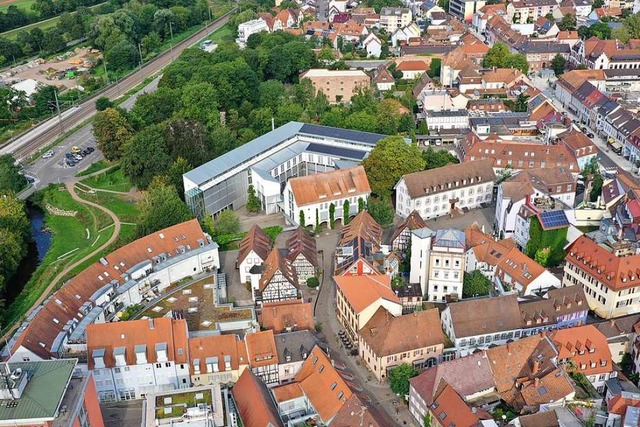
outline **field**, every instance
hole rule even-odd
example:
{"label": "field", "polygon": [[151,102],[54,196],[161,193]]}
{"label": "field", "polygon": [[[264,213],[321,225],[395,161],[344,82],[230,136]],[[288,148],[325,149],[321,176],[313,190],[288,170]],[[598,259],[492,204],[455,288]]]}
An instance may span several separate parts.
{"label": "field", "polygon": [[212,40],[214,43],[219,44],[226,41],[233,41],[232,30],[230,25],[226,24],[220,28],[209,35],[208,39]]}
{"label": "field", "polygon": [[31,11],[31,7],[35,2],[35,0],[0,0],[0,12],[6,12],[9,6],[14,5],[17,7],[26,11]]}
{"label": "field", "polygon": [[122,192],[128,192],[132,187],[131,182],[124,176],[120,167],[113,167],[104,173],[84,179],[83,183],[92,188]]}
{"label": "field", "polygon": [[44,31],[48,29],[56,26],[59,20],[59,17],[55,17],[46,20],[27,25],[4,33],[0,33],[0,36],[9,40],[15,40],[20,32],[30,30],[35,28],[39,28]]}

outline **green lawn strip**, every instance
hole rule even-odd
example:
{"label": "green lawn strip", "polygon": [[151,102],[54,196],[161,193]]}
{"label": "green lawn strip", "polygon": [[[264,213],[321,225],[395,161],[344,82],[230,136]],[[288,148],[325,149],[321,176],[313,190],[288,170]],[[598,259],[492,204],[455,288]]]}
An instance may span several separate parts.
{"label": "green lawn strip", "polygon": [[[197,404],[204,403],[211,405],[212,403],[212,396],[210,390],[202,390],[204,391],[192,392],[187,392],[178,394],[162,395],[156,397],[156,418],[160,419],[182,417],[188,408],[197,407]],[[171,407],[172,409],[171,413],[165,414],[164,409],[166,407]],[[165,398],[171,398],[171,404],[165,404],[164,401]],[[196,399],[196,394],[202,395],[202,399]]]}
{"label": "green lawn strip", "polygon": [[101,174],[84,179],[82,182],[88,186],[93,188],[100,189],[123,192],[128,192],[132,187],[130,180],[123,175],[122,170],[118,167],[114,167]]}
{"label": "green lawn strip", "polygon": [[17,39],[19,33],[23,31],[29,31],[36,28],[39,28],[44,31],[48,29],[56,26],[60,18],[61,17],[56,17],[31,24],[0,34],[0,38],[1,37],[8,40],[13,40]]}
{"label": "green lawn strip", "polygon": [[0,12],[1,12],[5,13],[9,7],[10,6],[16,6],[17,8],[22,9],[25,11],[31,11],[31,7],[35,2],[35,0],[16,0],[14,1],[5,3],[1,5],[0,6]]}
{"label": "green lawn strip", "polygon": [[221,27],[217,30],[212,33],[207,37],[215,43],[218,44],[225,41],[233,41],[232,29],[229,24],[225,24],[225,25]]}
{"label": "green lawn strip", "polygon": [[83,170],[76,174],[77,177],[80,177],[88,175],[99,171],[108,168],[112,166],[112,164],[105,160],[100,160],[94,163],[93,163],[87,168]]}
{"label": "green lawn strip", "polygon": [[[135,201],[131,200],[128,196],[97,191],[94,193],[80,193],[80,197],[85,200],[99,204],[110,210],[119,218],[121,222],[134,223],[138,220],[139,211]],[[108,223],[112,223],[111,219]]]}
{"label": "green lawn strip", "polygon": [[[5,310],[2,316],[2,325],[11,325],[20,319],[42,293],[57,274],[67,266],[91,252],[97,246],[91,246],[97,237],[96,223],[101,213],[87,207],[72,199],[67,190],[58,190],[65,187],[50,186],[44,189],[39,203],[45,212],[45,224],[52,234],[52,240],[50,249],[40,265],[15,301]],[[67,211],[74,211],[78,213],[74,216],[53,215],[44,209],[48,205]],[[91,234],[87,239],[87,228]]]}

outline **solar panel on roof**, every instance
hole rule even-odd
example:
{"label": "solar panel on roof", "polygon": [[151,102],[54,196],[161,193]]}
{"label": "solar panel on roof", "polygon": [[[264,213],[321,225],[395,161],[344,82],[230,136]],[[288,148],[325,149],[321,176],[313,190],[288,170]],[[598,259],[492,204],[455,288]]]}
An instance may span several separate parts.
{"label": "solar panel on roof", "polygon": [[542,224],[545,229],[554,228],[565,227],[569,225],[569,222],[564,211],[551,211],[549,212],[544,212],[540,215],[540,219]]}
{"label": "solar panel on roof", "polygon": [[311,152],[331,155],[338,156],[341,158],[348,159],[361,160],[366,156],[366,152],[362,151],[330,146],[312,143],[310,143],[305,151]]}
{"label": "solar panel on roof", "polygon": [[363,143],[368,143],[374,145],[381,139],[386,137],[386,135],[365,132],[329,127],[310,124],[305,124],[300,128],[300,133],[304,133],[321,136],[336,138],[343,140],[354,140]]}

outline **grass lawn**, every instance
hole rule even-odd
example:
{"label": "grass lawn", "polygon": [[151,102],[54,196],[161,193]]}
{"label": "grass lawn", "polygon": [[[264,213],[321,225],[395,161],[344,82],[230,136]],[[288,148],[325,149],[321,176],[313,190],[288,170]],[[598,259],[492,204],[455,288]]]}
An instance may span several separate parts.
{"label": "grass lawn", "polygon": [[[136,223],[139,214],[139,210],[134,199],[133,201],[130,196],[97,191],[93,193],[87,193],[79,191],[79,195],[84,199],[101,205],[112,211],[122,222],[132,223]],[[83,188],[81,184],[79,188]]]}
{"label": "grass lawn", "polygon": [[98,229],[110,219],[97,209],[89,208],[73,200],[65,187],[51,186],[41,190],[40,204],[44,211],[47,204],[62,210],[78,212],[75,216],[63,216],[51,214],[45,211],[45,225],[52,233],[51,248],[21,293],[11,305],[2,314],[2,325],[11,325],[20,319],[28,309],[42,293],[56,275],[67,266],[82,258],[106,241],[110,237],[112,232],[108,229],[98,234]]}
{"label": "grass lawn", "polygon": [[39,28],[44,31],[48,29],[56,26],[59,20],[59,17],[55,17],[49,19],[31,24],[5,32],[0,34],[1,37],[10,40],[15,40],[20,32],[30,30],[35,28]]}
{"label": "grass lawn", "polygon": [[233,41],[233,36],[231,27],[229,24],[225,24],[224,26],[213,32],[208,36],[208,39],[212,40],[214,43],[219,44],[226,41]]}
{"label": "grass lawn", "polygon": [[[156,397],[156,418],[160,419],[181,417],[186,412],[187,408],[197,407],[197,404],[206,403],[212,406],[212,395],[210,390],[204,390],[200,391],[161,395]],[[172,409],[171,413],[165,414],[164,407],[171,407]],[[202,399],[196,399],[196,395],[202,395]],[[171,399],[171,403],[165,403],[165,399]]]}
{"label": "grass lawn", "polygon": [[94,173],[112,166],[112,164],[105,160],[100,160],[100,161],[93,163],[87,168],[83,170],[75,175],[79,177],[88,175]]}
{"label": "grass lawn", "polygon": [[31,7],[35,2],[35,0],[12,0],[14,1],[7,2],[3,2],[0,6],[0,12],[6,12],[10,5],[11,6],[15,6],[26,11],[31,11]]}
{"label": "grass lawn", "polygon": [[100,189],[123,192],[127,192],[132,189],[132,185],[128,178],[123,175],[122,171],[119,167],[115,167],[103,173],[86,179],[81,182],[92,188]]}

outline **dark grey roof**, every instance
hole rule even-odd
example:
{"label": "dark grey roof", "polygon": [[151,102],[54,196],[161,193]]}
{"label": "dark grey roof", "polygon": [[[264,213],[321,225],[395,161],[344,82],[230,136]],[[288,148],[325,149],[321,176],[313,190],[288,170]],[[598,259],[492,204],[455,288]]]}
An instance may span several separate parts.
{"label": "dark grey roof", "polygon": [[288,332],[275,335],[274,337],[280,363],[291,363],[304,360],[310,353],[317,343],[315,336],[309,330],[301,330],[303,331]]}
{"label": "dark grey roof", "polygon": [[605,69],[604,72],[607,79],[611,78],[627,76],[631,77],[635,77],[640,80],[640,69]]}
{"label": "dark grey roof", "polygon": [[443,117],[460,116],[460,117],[469,115],[468,111],[466,109],[462,110],[453,110],[431,111],[427,112],[427,116],[436,117]]}
{"label": "dark grey roof", "polygon": [[345,129],[311,124],[303,124],[298,133],[313,136],[322,136],[349,141],[356,141],[360,143],[366,143],[374,146],[380,139],[387,137],[387,135]]}
{"label": "dark grey roof", "polygon": [[458,46],[451,45],[443,46],[422,45],[418,46],[402,46],[401,49],[403,55],[430,54],[444,54],[453,50]]}
{"label": "dark grey roof", "polygon": [[570,54],[570,45],[563,43],[536,42],[526,42],[517,47],[517,50],[523,53],[563,53]]}

